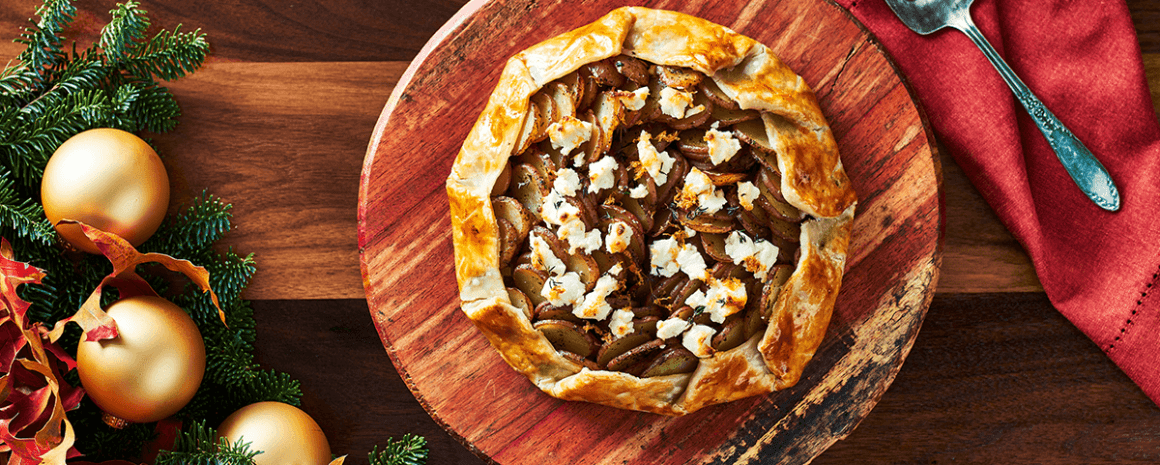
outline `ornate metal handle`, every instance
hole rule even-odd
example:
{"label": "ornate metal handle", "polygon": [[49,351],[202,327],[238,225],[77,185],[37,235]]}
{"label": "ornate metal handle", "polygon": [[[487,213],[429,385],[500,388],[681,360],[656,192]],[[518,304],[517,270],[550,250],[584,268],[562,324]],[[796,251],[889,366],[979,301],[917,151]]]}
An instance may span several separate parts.
{"label": "ornate metal handle", "polygon": [[983,52],[1012,90],[1015,95],[1025,108],[1059,158],[1063,166],[1076,184],[1097,206],[1109,211],[1117,211],[1120,207],[1120,199],[1118,190],[1107,170],[1080,141],[1054,116],[1009,67],[992,47],[974,24],[968,12],[951,18],[950,25],[966,34]]}

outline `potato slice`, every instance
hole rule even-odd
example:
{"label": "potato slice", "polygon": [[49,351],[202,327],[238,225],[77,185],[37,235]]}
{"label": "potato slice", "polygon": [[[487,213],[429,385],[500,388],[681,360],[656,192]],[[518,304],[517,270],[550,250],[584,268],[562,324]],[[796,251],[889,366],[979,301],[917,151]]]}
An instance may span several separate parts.
{"label": "potato slice", "polygon": [[715,107],[718,107],[730,110],[739,110],[740,108],[737,102],[729,98],[712,79],[703,79],[697,87],[714,103]]}
{"label": "potato slice", "polygon": [[771,217],[768,222],[769,228],[772,233],[777,235],[787,241],[795,244],[800,243],[801,231],[801,223],[797,222],[789,222],[779,218]]}
{"label": "potato slice", "polygon": [[626,55],[620,55],[609,59],[614,67],[627,79],[640,86],[647,85],[650,79],[648,68],[649,66],[642,60]]}
{"label": "potato slice", "polygon": [[568,255],[566,252],[566,244],[550,229],[541,224],[535,224],[529,234],[529,236],[535,235],[544,241],[550,248],[554,256],[563,261]]}
{"label": "potato slice", "polygon": [[519,242],[523,243],[527,238],[528,234],[536,220],[535,216],[522,204],[514,198],[505,196],[500,196],[492,199],[492,207],[497,219],[505,220],[515,227]]}
{"label": "potato slice", "polygon": [[534,316],[534,307],[531,302],[531,301],[524,293],[524,292],[516,288],[508,287],[506,290],[512,305],[514,307],[520,310],[530,322]]}
{"label": "potato slice", "polygon": [[547,115],[544,110],[534,100],[530,100],[523,127],[515,148],[516,153],[522,152],[531,146],[547,137],[547,128],[551,121],[547,119]]}
{"label": "potato slice", "polygon": [[650,231],[653,225],[653,215],[656,209],[647,207],[640,199],[636,199],[629,197],[621,199],[621,204],[624,210],[628,211],[638,219],[643,231]]}
{"label": "potato slice", "polygon": [[727,318],[720,328],[710,341],[710,346],[717,351],[723,351],[731,349],[740,345],[747,340],[745,320],[741,314],[734,314]]}
{"label": "potato slice", "polygon": [[574,353],[581,357],[586,358],[596,353],[600,346],[594,337],[572,322],[561,320],[543,320],[535,323],[532,327],[542,333],[556,349]]}
{"label": "potato slice", "polygon": [[680,133],[680,137],[677,142],[679,151],[689,158],[701,162],[710,162],[708,143],[704,140],[706,131],[702,129],[688,129]]}
{"label": "potato slice", "polygon": [[705,175],[709,177],[711,181],[714,185],[719,187],[724,186],[733,185],[748,178],[750,174],[743,172],[721,172],[711,169],[709,170],[701,170]]}
{"label": "potato slice", "polygon": [[674,308],[687,305],[685,303],[688,297],[696,292],[705,288],[705,283],[699,279],[689,279],[684,286],[674,290],[670,303],[670,307]]}
{"label": "potato slice", "polygon": [[[603,130],[598,123],[594,112],[590,110],[585,112],[580,119],[592,125],[593,131],[589,139],[577,149],[584,154],[583,158],[586,165],[600,160],[604,156],[606,152],[601,151],[601,144],[605,137]],[[611,139],[611,135],[606,136]]]}
{"label": "potato slice", "polygon": [[646,250],[644,245],[645,229],[638,217],[622,207],[611,204],[605,204],[600,206],[600,221],[599,226],[602,231],[606,235],[612,223],[618,221],[627,225],[632,231],[632,236],[628,250],[629,254],[635,261],[639,262],[644,259]]}
{"label": "potato slice", "polygon": [[658,194],[658,204],[664,205],[670,203],[678,191],[677,186],[682,183],[689,170],[690,164],[679,152],[670,154],[674,159],[674,164],[668,176],[666,183],[658,187],[657,196]]}
{"label": "potato slice", "polygon": [[699,364],[698,358],[691,352],[686,349],[682,346],[671,346],[664,349],[641,373],[640,377],[645,378],[693,372]]}
{"label": "potato slice", "polygon": [[717,122],[719,128],[724,128],[748,121],[756,120],[760,120],[760,113],[755,110],[747,110],[731,109],[715,105],[716,101],[706,95],[707,98],[714,103],[710,117],[710,123]]}
{"label": "potato slice", "polygon": [[726,235],[717,233],[700,233],[694,238],[700,241],[701,247],[707,255],[719,262],[731,262],[732,258],[726,253],[725,244]]}
{"label": "potato slice", "polygon": [[738,222],[751,238],[769,240],[771,232],[767,222],[763,222],[757,219],[753,212],[754,211],[764,211],[758,207],[751,211],[747,211],[742,208],[738,208],[737,213],[737,218]]}
{"label": "potato slice", "polygon": [[534,308],[545,302],[546,298],[541,295],[545,283],[548,278],[546,273],[533,267],[531,264],[521,264],[514,269],[512,273],[512,280],[516,288],[522,292],[529,300]]}
{"label": "potato slice", "polygon": [[614,339],[604,343],[600,348],[596,357],[597,366],[606,367],[611,360],[622,355],[635,348],[655,339],[655,335],[651,335],[647,333],[639,333],[635,331],[623,337]]}
{"label": "potato slice", "polygon": [[599,370],[600,368],[594,361],[584,358],[577,354],[568,351],[558,350],[559,355],[575,364],[590,370]]}
{"label": "potato slice", "polygon": [[557,121],[561,120],[567,117],[575,117],[577,114],[577,92],[562,82],[553,82],[546,85],[545,88],[552,100],[557,110]]}
{"label": "potato slice", "polygon": [[521,164],[516,166],[513,172],[512,186],[509,190],[509,194],[521,204],[533,215],[536,222],[541,220],[541,212],[544,197],[549,194],[549,187],[546,180],[540,176],[535,168],[526,164]]}
{"label": "potato slice", "polygon": [[[633,307],[632,309],[634,316],[640,319],[651,318],[655,318],[658,320],[664,317],[669,313],[667,309],[658,305],[653,304],[640,307]],[[653,330],[654,334],[656,329],[654,324]]]}
{"label": "potato slice", "polygon": [[555,306],[549,301],[544,301],[535,307],[533,312],[534,316],[534,321],[551,320],[561,320],[568,321],[580,325],[584,324],[583,320],[577,316],[573,314],[571,305],[559,306]]}
{"label": "potato slice", "polygon": [[678,219],[682,225],[701,233],[727,233],[735,229],[735,221],[732,219],[723,219],[706,214],[681,214]]}
{"label": "potato slice", "polygon": [[[539,147],[532,147],[521,153],[516,159],[517,164],[526,164],[536,169],[537,173],[546,181],[549,183],[555,179],[559,165],[550,155]],[[544,145],[550,146],[550,142]]]}
{"label": "potato slice", "polygon": [[667,308],[672,308],[671,304],[672,296],[686,285],[688,281],[688,276],[683,273],[677,273],[672,276],[667,278],[663,278],[653,287],[647,300],[647,303],[654,304]]}
{"label": "potato slice", "polygon": [[786,201],[781,191],[781,176],[779,172],[771,170],[764,166],[758,173],[756,184],[760,183],[776,199],[783,202]]}
{"label": "potato slice", "polygon": [[656,68],[658,81],[668,87],[671,87],[686,91],[694,90],[703,80],[704,75],[699,72],[689,69],[671,66],[659,65]]}
{"label": "potato slice", "polygon": [[[609,361],[606,366],[609,370],[617,371],[632,372],[632,368],[647,363],[661,351],[665,346],[665,342],[660,339],[654,339],[633,348]],[[637,368],[643,370],[643,367]]]}
{"label": "potato slice", "polygon": [[499,218],[497,221],[499,236],[500,249],[499,258],[501,267],[507,266],[514,258],[522,246],[522,241],[519,240],[519,235],[515,226],[505,219]]}
{"label": "potato slice", "polygon": [[625,76],[621,74],[609,59],[605,59],[585,65],[580,69],[581,73],[592,79],[597,85],[618,88],[624,83]]}
{"label": "potato slice", "polygon": [[601,276],[601,271],[598,264],[593,257],[578,251],[579,252],[568,256],[564,260],[567,267],[567,271],[576,272],[586,287],[585,292],[589,292],[593,290],[597,281]]}
{"label": "potato slice", "polygon": [[777,162],[776,153],[772,146],[765,131],[764,122],[760,119],[740,123],[733,126],[735,136],[740,140],[752,148],[753,154],[761,164],[775,171],[780,172]]}
{"label": "potato slice", "polygon": [[541,117],[546,121],[549,126],[555,122],[560,121],[560,112],[551,96],[548,92],[542,90],[531,96],[531,101],[535,103],[539,108]]}
{"label": "potato slice", "polygon": [[773,218],[779,218],[788,222],[798,223],[802,221],[803,217],[801,211],[786,202],[779,200],[773,196],[768,189],[765,189],[764,185],[759,183],[758,186],[762,194],[754,203],[761,206]]}
{"label": "potato slice", "polygon": [[601,135],[599,142],[598,151],[601,153],[609,153],[611,146],[613,137],[615,132],[620,126],[624,118],[625,110],[623,103],[614,91],[604,91],[599,94],[594,105],[594,112],[597,125],[600,129]]}

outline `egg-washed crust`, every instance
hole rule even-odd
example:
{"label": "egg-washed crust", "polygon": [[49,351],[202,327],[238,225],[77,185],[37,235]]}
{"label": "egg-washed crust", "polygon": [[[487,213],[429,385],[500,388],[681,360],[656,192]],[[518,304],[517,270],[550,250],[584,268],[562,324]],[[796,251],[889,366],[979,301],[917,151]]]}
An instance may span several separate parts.
{"label": "egg-washed crust", "polygon": [[[447,180],[455,257],[462,309],[509,364],[545,392],[560,399],[592,402],[620,408],[680,416],[711,405],[792,387],[819,346],[828,325],[844,268],[856,197],[840,161],[834,139],[809,86],[763,45],[720,25],[680,13],[627,6],[613,11],[595,22],[530,47],[509,60],[488,103],[466,139]],[[499,268],[499,231],[490,200],[492,188],[515,148],[529,108],[529,98],[540,88],[584,65],[623,53],[656,64],[691,68],[708,76],[744,109],[762,110],[767,137],[777,152],[777,165],[782,173],[782,192],[787,201],[811,217],[802,224],[800,259],[774,305],[767,330],[735,348],[702,359],[693,373],[646,378],[606,370],[589,370],[560,355],[523,312],[511,305]]]}

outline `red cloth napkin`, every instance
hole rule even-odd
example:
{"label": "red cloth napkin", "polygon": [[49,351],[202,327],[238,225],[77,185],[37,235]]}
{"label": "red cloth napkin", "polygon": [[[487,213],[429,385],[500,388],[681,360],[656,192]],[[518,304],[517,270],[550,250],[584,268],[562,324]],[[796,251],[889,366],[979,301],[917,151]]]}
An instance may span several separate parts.
{"label": "red cloth napkin", "polygon": [[1160,401],[1160,260],[1160,129],[1144,75],[1141,54],[1129,11],[1122,0],[1054,2],[1038,0],[977,0],[971,14],[984,35],[1045,105],[1101,160],[1119,187],[1123,207],[1116,213],[1103,211],[1085,197],[1068,176],[1036,126],[983,55],[966,36],[950,28],[923,37],[907,29],[882,0],[838,0],[875,34],[913,86],[939,139],[1029,255],[1048,296],[1058,310],[1090,338],[1158,405]]}

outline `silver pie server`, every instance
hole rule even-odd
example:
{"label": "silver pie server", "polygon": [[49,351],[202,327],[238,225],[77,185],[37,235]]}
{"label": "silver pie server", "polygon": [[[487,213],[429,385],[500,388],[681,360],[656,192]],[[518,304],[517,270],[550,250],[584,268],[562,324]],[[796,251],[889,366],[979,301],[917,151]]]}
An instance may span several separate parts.
{"label": "silver pie server", "polygon": [[982,51],[996,69],[1035,122],[1075,183],[1097,206],[1109,211],[1117,211],[1121,204],[1118,190],[1107,170],[1092,154],[1043,104],[1008,66],[976,27],[968,11],[974,0],[885,0],[888,5],[907,27],[919,34],[926,35],[946,27],[957,29],[968,36]]}

